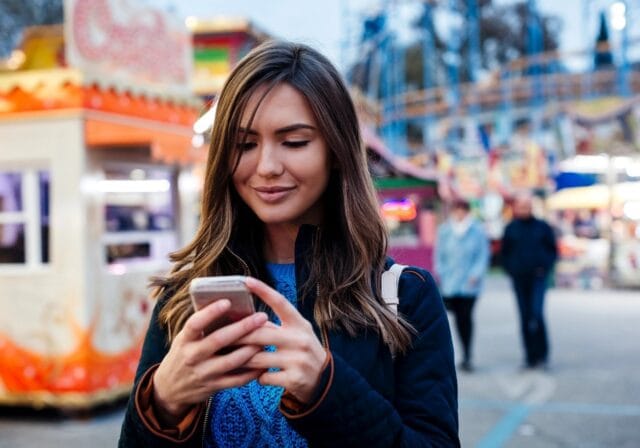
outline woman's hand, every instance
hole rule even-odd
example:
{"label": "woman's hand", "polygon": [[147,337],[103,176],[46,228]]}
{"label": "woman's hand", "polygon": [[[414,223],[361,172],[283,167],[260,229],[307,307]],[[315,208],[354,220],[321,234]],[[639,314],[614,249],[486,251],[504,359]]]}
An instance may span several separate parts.
{"label": "woman's hand", "polygon": [[242,367],[257,353],[263,350],[262,345],[243,345],[227,354],[215,354],[225,347],[240,345],[238,340],[267,323],[267,315],[261,312],[253,314],[239,321],[221,328],[203,337],[204,328],[228,311],[231,303],[224,298],[206,306],[189,317],[181,331],[175,337],[167,354],[154,374],[153,382],[154,390],[154,403],[161,416],[167,423],[176,422],[189,411],[192,405],[204,401],[217,390],[240,386],[258,377],[264,371],[257,369],[248,369],[236,370]]}
{"label": "woman's hand", "polygon": [[[262,351],[253,355],[245,366],[262,372],[258,378],[260,384],[282,386],[300,402],[308,404],[317,388],[327,355],[326,351],[314,333],[311,323],[301,316],[297,310],[286,298],[264,283],[254,278],[247,278],[246,286],[274,311],[281,321],[281,325],[264,325],[242,338],[239,342],[251,346],[264,346],[273,345],[277,347],[275,352]],[[270,368],[278,368],[278,371],[265,371]]]}

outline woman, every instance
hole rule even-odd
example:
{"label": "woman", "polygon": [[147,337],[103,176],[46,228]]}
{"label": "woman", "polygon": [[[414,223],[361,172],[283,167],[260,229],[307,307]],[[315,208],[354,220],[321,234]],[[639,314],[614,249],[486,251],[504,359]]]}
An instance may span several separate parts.
{"label": "woman", "polygon": [[483,279],[488,268],[490,252],[489,243],[481,224],[471,216],[469,203],[461,198],[453,203],[450,218],[439,227],[435,249],[435,269],[446,308],[454,313],[457,332],[462,346],[463,356],[460,367],[464,371],[473,372],[472,354],[473,319],[472,314],[474,305],[482,287]]}
{"label": "woman", "polygon": [[[411,446],[458,446],[456,381],[448,323],[435,285],[428,272],[415,268],[406,269],[399,282],[399,315],[386,307],[378,292],[385,259],[387,238],[368,171],[354,106],[338,73],[326,58],[307,46],[272,41],[253,50],[232,71],[219,98],[203,189],[202,222],[193,242],[171,256],[175,264],[169,276],[157,281],[159,300],[152,317],[121,434],[120,446]],[[264,310],[206,335],[203,330],[230,307],[223,299],[194,313],[187,290],[193,277],[236,273],[252,277],[245,282]]]}

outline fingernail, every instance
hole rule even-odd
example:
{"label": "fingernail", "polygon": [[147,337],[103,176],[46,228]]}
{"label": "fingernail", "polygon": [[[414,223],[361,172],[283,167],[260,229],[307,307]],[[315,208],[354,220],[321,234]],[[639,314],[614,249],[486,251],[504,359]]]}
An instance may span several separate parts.
{"label": "fingernail", "polygon": [[267,317],[266,313],[261,312],[257,312],[253,317],[253,322],[256,324],[260,324],[264,323],[267,319]]}
{"label": "fingernail", "polygon": [[245,281],[245,284],[250,287],[253,286],[257,285],[257,281],[255,278],[251,277],[247,277]]}
{"label": "fingernail", "polygon": [[223,310],[229,307],[230,305],[230,301],[227,299],[219,299],[216,304],[219,310]]}

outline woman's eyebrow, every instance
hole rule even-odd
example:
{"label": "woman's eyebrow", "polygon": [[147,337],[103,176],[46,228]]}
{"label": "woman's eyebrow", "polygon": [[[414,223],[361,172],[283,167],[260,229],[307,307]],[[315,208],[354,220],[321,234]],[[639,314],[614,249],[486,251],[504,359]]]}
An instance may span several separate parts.
{"label": "woman's eyebrow", "polygon": [[238,131],[240,134],[251,135],[257,135],[258,133],[254,130],[246,128],[240,127],[239,126]]}
{"label": "woman's eyebrow", "polygon": [[[284,134],[298,130],[303,129],[316,130],[316,127],[308,124],[300,123],[289,125],[275,130],[274,134]],[[238,129],[239,134],[248,135],[258,135],[258,132],[252,129],[245,128],[240,126]]]}
{"label": "woman's eyebrow", "polygon": [[297,123],[291,125],[280,128],[275,131],[275,134],[283,134],[302,129],[317,130],[314,126],[302,123]]}

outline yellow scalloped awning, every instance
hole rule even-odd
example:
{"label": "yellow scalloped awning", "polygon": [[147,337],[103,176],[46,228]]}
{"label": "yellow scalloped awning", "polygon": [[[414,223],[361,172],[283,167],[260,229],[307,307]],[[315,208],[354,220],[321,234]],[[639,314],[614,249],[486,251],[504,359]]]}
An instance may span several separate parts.
{"label": "yellow scalloped awning", "polygon": [[635,200],[640,197],[640,182],[625,182],[610,187],[602,184],[590,186],[570,188],[563,189],[549,196],[546,201],[547,207],[552,210],[575,209],[605,209],[609,207],[610,203],[610,194],[613,193],[613,198],[612,205],[618,206],[628,201]]}
{"label": "yellow scalloped awning", "polygon": [[200,100],[194,101],[192,97],[179,99],[130,89],[107,82],[93,82],[75,69],[47,69],[0,75],[0,120],[19,118],[50,111],[71,110],[80,110],[85,118],[85,140],[88,147],[99,146],[151,145],[153,158],[169,163],[186,163],[201,159],[202,155],[192,148],[193,125],[202,109]]}

